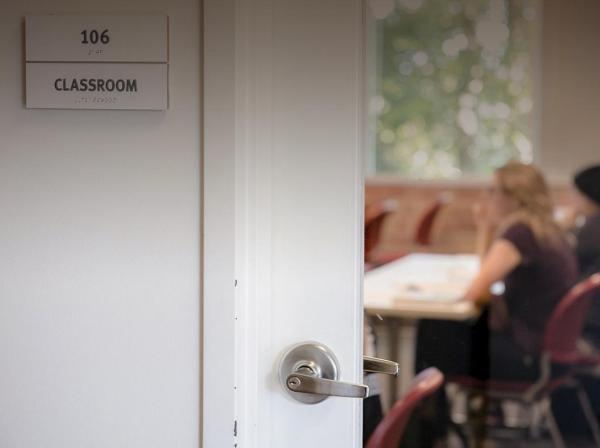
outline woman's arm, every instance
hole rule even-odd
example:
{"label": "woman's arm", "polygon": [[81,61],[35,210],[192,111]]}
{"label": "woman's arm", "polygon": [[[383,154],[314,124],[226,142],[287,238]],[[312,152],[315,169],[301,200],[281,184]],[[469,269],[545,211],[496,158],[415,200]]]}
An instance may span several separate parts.
{"label": "woman's arm", "polygon": [[479,273],[473,281],[465,295],[465,299],[470,300],[481,305],[486,303],[490,299],[490,295],[489,291],[492,284],[503,279],[514,269],[521,263],[521,255],[514,245],[506,239],[497,239],[491,246],[484,257],[482,261]]}
{"label": "woman's arm", "polygon": [[488,225],[478,225],[476,232],[476,240],[475,253],[483,260],[487,253],[490,248],[493,238],[494,229]]}

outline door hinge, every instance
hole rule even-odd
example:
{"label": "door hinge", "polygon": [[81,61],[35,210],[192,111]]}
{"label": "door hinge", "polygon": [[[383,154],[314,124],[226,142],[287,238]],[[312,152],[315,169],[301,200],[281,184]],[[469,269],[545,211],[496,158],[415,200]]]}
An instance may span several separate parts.
{"label": "door hinge", "polygon": [[234,420],[234,424],[233,431],[234,437],[237,437],[237,420]]}

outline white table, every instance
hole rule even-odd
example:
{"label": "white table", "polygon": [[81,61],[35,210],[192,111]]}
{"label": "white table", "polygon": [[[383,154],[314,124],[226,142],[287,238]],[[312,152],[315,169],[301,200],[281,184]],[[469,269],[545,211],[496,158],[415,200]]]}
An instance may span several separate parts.
{"label": "white table", "polygon": [[461,299],[480,268],[478,256],[472,255],[412,254],[398,260],[366,273],[364,284],[364,309],[374,325],[377,338],[377,356],[387,359],[397,359],[400,365],[400,374],[396,382],[389,384],[383,394],[388,396],[388,405],[406,390],[414,375],[417,319],[466,320],[477,316],[479,310],[471,303]]}

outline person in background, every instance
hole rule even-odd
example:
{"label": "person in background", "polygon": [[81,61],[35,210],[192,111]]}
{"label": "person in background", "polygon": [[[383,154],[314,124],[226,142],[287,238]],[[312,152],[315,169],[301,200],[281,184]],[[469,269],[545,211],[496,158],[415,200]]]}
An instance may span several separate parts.
{"label": "person in background", "polygon": [[[582,280],[597,272],[600,272],[600,165],[594,165],[581,170],[573,177],[574,193],[572,207],[563,216],[560,223],[571,240]],[[553,412],[563,434],[585,434],[588,430],[577,399],[570,390],[561,390],[556,393],[553,399]],[[588,343],[581,346],[591,352],[600,350],[600,296],[596,296],[592,301],[584,327],[584,340]],[[581,377],[582,384],[591,400],[594,413],[600,418],[600,381],[592,376]]]}
{"label": "person in background", "polygon": [[[600,272],[600,164],[581,169],[573,178],[573,200],[571,206],[567,208],[560,218],[559,223],[569,237],[576,256],[580,274],[580,279],[584,279],[595,273]],[[587,320],[584,332],[585,339],[600,350],[600,300],[594,300]]]}
{"label": "person in background", "polygon": [[[575,230],[576,241],[575,250],[581,277],[585,278],[600,271],[600,164],[583,169],[576,174],[573,181],[576,189],[575,206],[576,211],[584,220],[583,225]],[[585,338],[600,350],[600,300],[594,300],[585,327]]]}
{"label": "person in background", "polygon": [[[472,324],[424,320],[419,324],[416,371],[436,365],[446,374],[467,375],[480,379],[533,380],[539,376],[538,368],[543,332],[550,315],[556,305],[577,280],[577,267],[575,258],[560,228],[553,220],[553,206],[546,183],[541,173],[534,166],[513,162],[495,171],[492,187],[484,200],[477,208],[475,216],[478,229],[477,247],[482,260],[480,270],[465,295],[465,299],[475,302],[483,311],[479,319]],[[492,296],[489,289],[498,282],[504,282],[504,293],[500,296]],[[447,414],[439,418],[448,422]],[[438,415],[445,411],[439,406]]]}

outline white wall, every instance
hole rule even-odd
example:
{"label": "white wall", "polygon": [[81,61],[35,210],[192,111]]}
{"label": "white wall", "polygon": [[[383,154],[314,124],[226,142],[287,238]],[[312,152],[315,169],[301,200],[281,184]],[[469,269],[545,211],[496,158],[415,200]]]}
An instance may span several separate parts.
{"label": "white wall", "polygon": [[[24,0],[20,2],[2,2],[0,9],[0,448],[157,447],[197,447],[199,442],[199,334],[200,78],[199,0],[103,0]],[[23,67],[22,18],[26,13],[81,13],[157,12],[171,15],[171,108],[167,112],[27,110],[23,106]]]}
{"label": "white wall", "polygon": [[599,136],[600,112],[600,60],[597,56],[597,50],[600,43],[600,3],[596,0],[543,0],[542,76],[541,143],[541,163],[546,173],[551,177],[557,179],[570,179],[574,171],[587,164],[600,163],[600,140]]}

